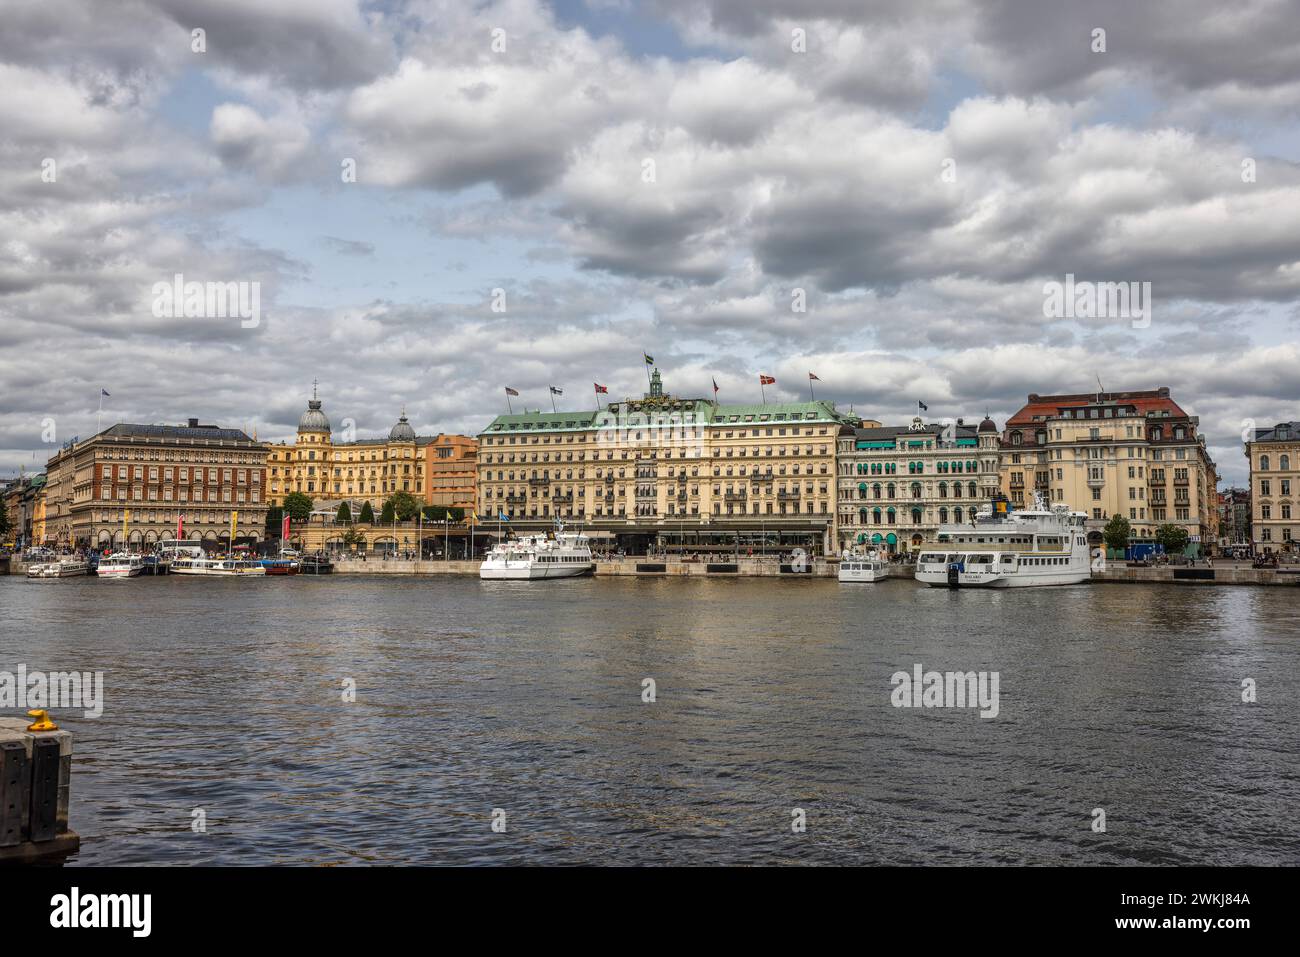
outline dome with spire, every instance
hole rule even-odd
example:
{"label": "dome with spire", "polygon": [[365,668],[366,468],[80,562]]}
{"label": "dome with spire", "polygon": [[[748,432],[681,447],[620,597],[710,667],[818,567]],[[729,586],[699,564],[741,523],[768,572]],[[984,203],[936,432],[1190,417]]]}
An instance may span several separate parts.
{"label": "dome with spire", "polygon": [[308,403],[308,408],[300,418],[298,432],[331,432],[330,422],[322,410],[322,404],[317,395],[316,384],[313,383],[313,397]]}
{"label": "dome with spire", "polygon": [[977,431],[981,433],[994,432],[998,432],[997,427],[991,417],[986,416],[980,424]]}
{"label": "dome with spire", "polygon": [[404,408],[398,421],[392,428],[388,439],[393,442],[414,442],[416,439],[416,434],[412,426],[409,423]]}

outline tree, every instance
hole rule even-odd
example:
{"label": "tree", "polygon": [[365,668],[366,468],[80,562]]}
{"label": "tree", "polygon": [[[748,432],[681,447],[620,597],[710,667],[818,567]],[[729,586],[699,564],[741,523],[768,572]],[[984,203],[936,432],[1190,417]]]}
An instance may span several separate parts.
{"label": "tree", "polygon": [[381,513],[380,522],[385,525],[394,523],[396,513],[392,501],[390,500],[384,503]]}
{"label": "tree", "polygon": [[398,520],[404,522],[415,520],[420,512],[420,503],[411,493],[404,491],[397,491],[385,502],[385,508],[391,506]]}
{"label": "tree", "polygon": [[1183,553],[1189,543],[1189,535],[1184,527],[1172,524],[1163,524],[1157,527],[1155,534],[1155,540],[1164,550],[1167,555],[1179,555]]}
{"label": "tree", "polygon": [[1116,512],[1107,523],[1103,531],[1103,539],[1107,547],[1116,551],[1123,552],[1128,545],[1131,533],[1131,523],[1122,515]]}
{"label": "tree", "polygon": [[0,538],[6,537],[10,530],[10,521],[8,515],[7,508],[0,502]]}
{"label": "tree", "polygon": [[306,523],[314,506],[313,499],[301,492],[291,492],[284,497],[283,511],[289,515],[294,524]]}
{"label": "tree", "polygon": [[343,536],[343,542],[349,549],[353,549],[363,540],[363,536],[355,528],[349,527]]}
{"label": "tree", "polygon": [[365,501],[362,507],[359,518],[359,522],[363,524],[374,524],[374,514],[370,501]]}
{"label": "tree", "polygon": [[349,503],[344,500],[339,507],[336,516],[336,523],[339,524],[349,525],[353,522]]}
{"label": "tree", "polygon": [[278,537],[282,526],[283,514],[282,508],[278,506],[272,506],[268,508],[265,527],[268,533],[273,536]]}
{"label": "tree", "polygon": [[449,507],[447,511],[448,518],[455,523],[459,523],[464,521],[465,515],[464,509],[460,507]]}
{"label": "tree", "polygon": [[426,521],[435,522],[442,522],[446,517],[447,510],[445,506],[435,505],[424,508],[423,512]]}

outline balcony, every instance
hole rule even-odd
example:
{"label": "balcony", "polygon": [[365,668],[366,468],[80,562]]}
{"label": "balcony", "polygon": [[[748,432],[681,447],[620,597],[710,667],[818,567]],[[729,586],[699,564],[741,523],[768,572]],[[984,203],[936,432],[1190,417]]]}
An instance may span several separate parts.
{"label": "balcony", "polygon": [[614,481],[614,476],[612,473],[605,476],[603,481],[607,484],[612,484]]}
{"label": "balcony", "polygon": [[524,504],[527,500],[527,495],[507,495],[505,501],[510,504]]}
{"label": "balcony", "polygon": [[533,477],[528,479],[528,485],[535,487],[549,484],[550,479],[545,477]]}
{"label": "balcony", "polygon": [[724,493],[724,500],[731,502],[732,501],[745,501],[747,498],[747,493],[742,491],[738,492],[732,491]]}
{"label": "balcony", "polygon": [[756,473],[750,477],[750,483],[770,483],[774,481],[775,476],[770,473]]}
{"label": "balcony", "polygon": [[802,494],[797,490],[791,491],[786,491],[779,491],[777,495],[778,501],[798,501]]}

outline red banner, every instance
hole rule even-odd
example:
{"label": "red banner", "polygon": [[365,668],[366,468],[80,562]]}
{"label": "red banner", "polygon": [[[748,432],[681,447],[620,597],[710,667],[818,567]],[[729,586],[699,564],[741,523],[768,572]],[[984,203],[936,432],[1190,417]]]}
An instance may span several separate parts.
{"label": "red banner", "polygon": [[290,517],[287,513],[283,518],[282,522],[281,535],[282,541],[288,542],[290,534]]}

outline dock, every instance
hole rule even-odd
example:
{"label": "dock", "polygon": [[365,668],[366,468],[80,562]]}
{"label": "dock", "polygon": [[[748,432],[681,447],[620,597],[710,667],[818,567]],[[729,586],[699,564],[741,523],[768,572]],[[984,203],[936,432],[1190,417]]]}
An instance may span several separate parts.
{"label": "dock", "polygon": [[0,864],[57,863],[80,847],[80,837],[68,827],[68,816],[72,763],[72,734],[63,730],[29,731],[30,719],[0,717]]}

